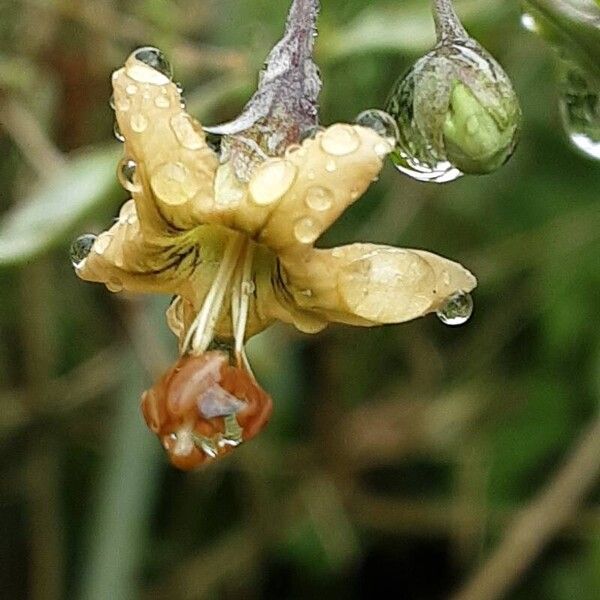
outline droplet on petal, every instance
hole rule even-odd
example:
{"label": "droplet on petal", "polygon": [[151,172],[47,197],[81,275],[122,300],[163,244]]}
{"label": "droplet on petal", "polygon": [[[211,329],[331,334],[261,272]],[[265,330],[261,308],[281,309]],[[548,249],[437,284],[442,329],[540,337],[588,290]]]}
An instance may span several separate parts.
{"label": "droplet on petal", "polygon": [[317,211],[327,211],[333,206],[334,196],[333,192],[328,189],[321,186],[314,186],[308,189],[305,200],[307,206],[311,209]]}
{"label": "droplet on petal", "polygon": [[471,294],[460,291],[448,298],[442,307],[435,313],[443,323],[450,326],[457,326],[462,325],[468,321],[472,314],[474,306],[473,300]]}
{"label": "droplet on petal", "polygon": [[167,96],[161,95],[160,95],[155,98],[154,103],[157,108],[165,108],[165,109],[170,107],[170,101]]}
{"label": "droplet on petal", "polygon": [[336,124],[327,129],[322,135],[320,141],[322,149],[327,153],[334,156],[344,156],[354,152],[360,147],[360,139],[357,133],[352,126],[344,124]]}
{"label": "droplet on petal", "polygon": [[96,240],[94,244],[93,249],[96,253],[100,255],[104,253],[109,247],[111,243],[113,238],[112,234],[108,233],[109,232],[105,232],[100,234]]}
{"label": "droplet on petal", "polygon": [[125,140],[125,138],[120,129],[119,125],[117,121],[115,121],[113,129],[114,136],[119,142],[123,143]]}
{"label": "droplet on petal", "polygon": [[148,125],[148,120],[142,113],[136,113],[131,116],[130,121],[130,125],[132,130],[137,133],[143,133],[147,129]]}
{"label": "droplet on petal", "polygon": [[174,206],[183,204],[195,196],[199,188],[199,184],[196,177],[185,164],[177,162],[168,162],[159,166],[151,176],[151,186],[154,192],[163,203]]}
{"label": "droplet on petal", "polygon": [[173,465],[181,469],[188,470],[203,465],[228,454],[240,444],[251,439],[260,432],[269,420],[272,410],[272,400],[243,367],[231,365],[229,353],[219,350],[213,350],[196,357],[187,355],[179,359],[142,398],[142,411],[148,427],[159,437]]}
{"label": "droplet on petal", "polygon": [[171,118],[170,122],[170,126],[178,141],[183,147],[192,150],[196,150],[202,148],[205,144],[204,136],[198,125],[196,125],[190,116],[184,113],[180,113]]}
{"label": "droplet on petal", "polygon": [[297,220],[294,226],[294,235],[298,242],[305,244],[313,243],[318,237],[320,233],[319,225],[312,217],[302,217]]}
{"label": "droplet on petal", "polygon": [[249,183],[250,197],[255,204],[262,206],[266,206],[272,204],[282,198],[292,185],[295,179],[297,172],[296,168],[290,161],[279,159],[273,159],[262,163],[256,170]]}
{"label": "droplet on petal", "polygon": [[79,267],[83,261],[89,254],[98,236],[91,234],[85,234],[75,239],[71,245],[70,250],[70,257],[72,264],[75,268]]}
{"label": "droplet on petal", "polygon": [[338,288],[342,298],[350,310],[360,317],[379,323],[396,323],[410,320],[425,314],[432,304],[436,285],[435,273],[427,261],[413,251],[394,248],[382,248],[365,255],[343,267],[338,275]]}
{"label": "droplet on petal", "polygon": [[111,278],[106,284],[106,288],[111,292],[116,293],[121,292],[123,289],[123,283],[120,279],[116,278]]}
{"label": "droplet on petal", "polygon": [[119,180],[124,189],[133,193],[141,191],[141,186],[136,181],[136,172],[137,166],[136,162],[130,159],[123,159],[119,164],[117,172]]}

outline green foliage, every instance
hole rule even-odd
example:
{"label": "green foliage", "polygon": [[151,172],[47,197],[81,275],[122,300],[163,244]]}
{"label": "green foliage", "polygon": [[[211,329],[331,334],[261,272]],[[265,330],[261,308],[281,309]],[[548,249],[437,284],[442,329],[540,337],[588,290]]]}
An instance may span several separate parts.
{"label": "green foliage", "polygon": [[[63,170],[39,182],[22,147],[3,126],[0,138],[0,461],[2,465],[1,558],[6,568],[0,583],[6,597],[41,599],[110,597],[197,598],[375,597],[383,582],[406,598],[446,598],[497,540],[516,513],[539,492],[597,410],[600,401],[599,254],[600,248],[599,165],[573,152],[561,133],[552,52],[520,27],[516,2],[468,0],[456,3],[465,25],[506,69],[523,104],[524,126],[521,143],[511,163],[488,177],[468,177],[444,186],[411,182],[389,166],[369,192],[319,243],[324,246],[365,239],[427,249],[457,258],[479,276],[474,317],[464,328],[446,329],[433,317],[402,326],[368,330],[334,327],[311,339],[282,326],[267,332],[250,343],[251,362],[275,401],[274,419],[266,433],[231,459],[199,474],[183,475],[166,466],[137,413],[144,371],[159,371],[177,352],[164,326],[164,302],[122,300],[74,279],[66,253],[72,236],[108,225],[96,215],[115,215],[117,150],[108,103],[110,74],[136,45],[164,43],[193,111],[209,123],[222,122],[237,114],[251,94],[260,64],[281,33],[286,4],[268,0],[79,2],[77,12],[63,3],[13,1],[0,6],[0,93],[28,108],[50,142],[61,149],[96,148],[69,155]],[[434,42],[434,31],[425,1],[329,0],[323,4],[316,58],[323,72],[322,122],[351,121],[363,109],[383,106],[394,80]],[[594,599],[600,586],[600,551],[596,492],[582,507],[508,598],[561,600]],[[531,0],[527,3],[559,46],[567,45],[592,71],[600,65],[597,31],[588,21],[566,20],[554,8],[577,3]]]}

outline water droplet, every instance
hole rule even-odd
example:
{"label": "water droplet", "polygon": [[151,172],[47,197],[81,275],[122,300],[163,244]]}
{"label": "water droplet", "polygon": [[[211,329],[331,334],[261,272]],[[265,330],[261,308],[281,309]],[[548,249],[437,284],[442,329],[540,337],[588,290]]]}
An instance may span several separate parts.
{"label": "water droplet", "polygon": [[136,162],[130,159],[123,159],[119,164],[117,172],[118,178],[124,189],[133,193],[141,190],[141,186],[136,181],[136,170],[137,166]]}
{"label": "water droplet", "polygon": [[521,16],[521,26],[528,31],[535,33],[539,33],[539,28],[538,24],[535,19],[531,14],[524,12]]}
{"label": "water droplet", "polygon": [[112,234],[105,232],[101,234],[96,240],[93,249],[97,254],[101,255],[107,250],[111,243],[113,238]]}
{"label": "water droplet", "polygon": [[329,159],[326,164],[325,168],[327,172],[332,173],[336,171],[337,167],[336,163],[334,159]]}
{"label": "water droplet", "polygon": [[170,101],[167,97],[163,95],[159,95],[154,99],[154,103],[157,108],[165,108],[165,109],[170,107]]}
{"label": "water droplet", "polygon": [[195,123],[189,115],[181,113],[172,117],[170,121],[170,126],[178,141],[183,147],[192,150],[196,150],[205,146],[205,141],[203,133],[199,125]]}
{"label": "water droplet", "polygon": [[140,113],[136,113],[131,116],[130,121],[130,125],[132,130],[137,133],[142,133],[146,130],[148,125],[148,121],[146,117]]}
{"label": "water droplet", "polygon": [[135,95],[138,91],[138,87],[134,84],[128,84],[125,89],[126,93],[127,94],[131,96]]}
{"label": "water droplet", "polygon": [[117,121],[115,121],[113,129],[113,133],[115,138],[120,142],[122,143],[126,140],[120,129],[119,125]]}
{"label": "water droplet", "polygon": [[249,183],[250,198],[256,204],[262,206],[269,205],[279,200],[291,187],[295,179],[297,171],[296,167],[289,161],[282,159],[272,159],[261,164],[256,170]]}
{"label": "water droplet", "polygon": [[109,106],[113,111],[116,108],[115,101],[114,93],[110,95],[109,102]]}
{"label": "water droplet", "polygon": [[297,153],[302,156],[303,156],[302,152],[305,152],[300,144],[293,144],[289,146],[288,146],[285,151],[285,158],[288,159],[293,158]]}
{"label": "water droplet", "polygon": [[305,201],[307,206],[311,209],[317,211],[327,211],[333,206],[334,196],[333,192],[326,188],[319,186],[315,186],[308,189]]}
{"label": "water droplet", "polygon": [[359,114],[355,121],[358,125],[372,129],[379,135],[387,141],[389,141],[394,146],[399,137],[398,125],[391,115],[384,111],[376,109],[368,109]]}
{"label": "water droplet", "polygon": [[574,62],[564,58],[560,64],[560,111],[564,126],[571,142],[574,146],[588,157],[599,160],[600,156],[600,87],[595,85],[592,77]]}
{"label": "water droplet", "polygon": [[338,124],[332,126],[325,131],[321,137],[320,143],[323,150],[327,153],[334,156],[344,156],[354,152],[360,147],[360,140],[359,136],[352,126],[344,124]]}
{"label": "water droplet", "polygon": [[172,78],[172,70],[170,64],[164,55],[159,49],[152,47],[145,47],[137,50],[132,54],[132,58],[137,62],[132,62],[128,59],[128,64],[126,68],[126,72],[129,77],[140,83],[146,83],[154,85],[165,85],[171,82]]}
{"label": "water droplet", "polygon": [[75,268],[79,267],[83,261],[89,254],[98,236],[91,234],[84,234],[73,241],[70,248],[70,257],[72,264]]}
{"label": "water droplet", "polygon": [[310,139],[315,139],[319,133],[326,131],[323,127],[319,126],[313,126],[303,131],[300,137],[300,142]]}
{"label": "water droplet", "polygon": [[174,206],[183,204],[195,196],[199,188],[199,184],[196,177],[184,163],[174,162],[168,162],[161,165],[157,168],[151,177],[151,186],[156,195],[163,203]]}
{"label": "water droplet", "polygon": [[106,288],[110,291],[114,293],[117,293],[122,291],[124,286],[121,280],[117,278],[111,278],[106,284]]}
{"label": "water droplet", "polygon": [[473,300],[471,294],[459,291],[446,300],[445,304],[435,313],[444,324],[452,326],[458,326],[467,322],[471,316],[473,311]]}
{"label": "water droplet", "polygon": [[113,109],[117,110],[121,112],[125,112],[129,110],[131,106],[131,102],[128,98],[119,96],[115,101]]}
{"label": "water droplet", "polygon": [[295,222],[294,229],[294,235],[299,242],[305,244],[313,243],[318,237],[320,232],[318,224],[315,220],[310,217],[302,217]]}

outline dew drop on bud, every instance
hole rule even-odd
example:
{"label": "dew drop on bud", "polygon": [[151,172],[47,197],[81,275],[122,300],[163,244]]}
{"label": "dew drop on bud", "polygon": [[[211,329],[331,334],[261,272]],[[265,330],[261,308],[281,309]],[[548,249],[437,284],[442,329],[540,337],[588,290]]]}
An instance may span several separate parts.
{"label": "dew drop on bud", "polygon": [[73,241],[70,248],[70,257],[72,265],[76,268],[80,266],[82,262],[89,254],[98,236],[91,234],[84,234]]}
{"label": "dew drop on bud", "polygon": [[392,116],[386,112],[378,109],[369,109],[360,113],[355,120],[356,124],[371,129],[383,138],[395,145],[399,137],[398,125]]}
{"label": "dew drop on bud", "polygon": [[123,159],[120,163],[117,172],[118,178],[124,189],[132,193],[140,191],[140,187],[138,183],[136,183],[136,170],[137,166],[136,162],[130,159]]}
{"label": "dew drop on bud", "polygon": [[458,326],[462,325],[468,321],[472,314],[474,306],[472,296],[468,293],[459,291],[448,298],[445,303],[436,313],[441,322],[450,326]]}

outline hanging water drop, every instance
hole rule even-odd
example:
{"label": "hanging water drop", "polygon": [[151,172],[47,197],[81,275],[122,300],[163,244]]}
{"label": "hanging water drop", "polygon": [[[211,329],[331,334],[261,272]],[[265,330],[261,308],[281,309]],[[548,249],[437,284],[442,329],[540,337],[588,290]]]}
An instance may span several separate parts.
{"label": "hanging water drop", "polygon": [[82,262],[89,254],[98,236],[91,234],[84,234],[73,241],[70,248],[70,257],[72,265],[76,268],[80,266]]}
{"label": "hanging water drop", "polygon": [[136,170],[137,166],[136,162],[130,159],[123,159],[120,163],[117,172],[118,178],[123,188],[132,193],[140,191],[141,187],[136,181]]}
{"label": "hanging water drop", "polygon": [[445,304],[435,312],[437,316],[444,325],[457,326],[462,325],[468,321],[472,314],[474,306],[472,296],[468,293],[459,291],[446,300]]}
{"label": "hanging water drop", "polygon": [[588,74],[574,62],[564,58],[560,64],[560,111],[564,126],[571,143],[585,155],[596,160],[600,160],[600,83],[595,82],[592,76]]}
{"label": "hanging water drop", "polygon": [[130,121],[130,126],[133,131],[137,133],[143,133],[147,129],[148,123],[148,119],[144,115],[140,113],[136,113],[131,116]]}

